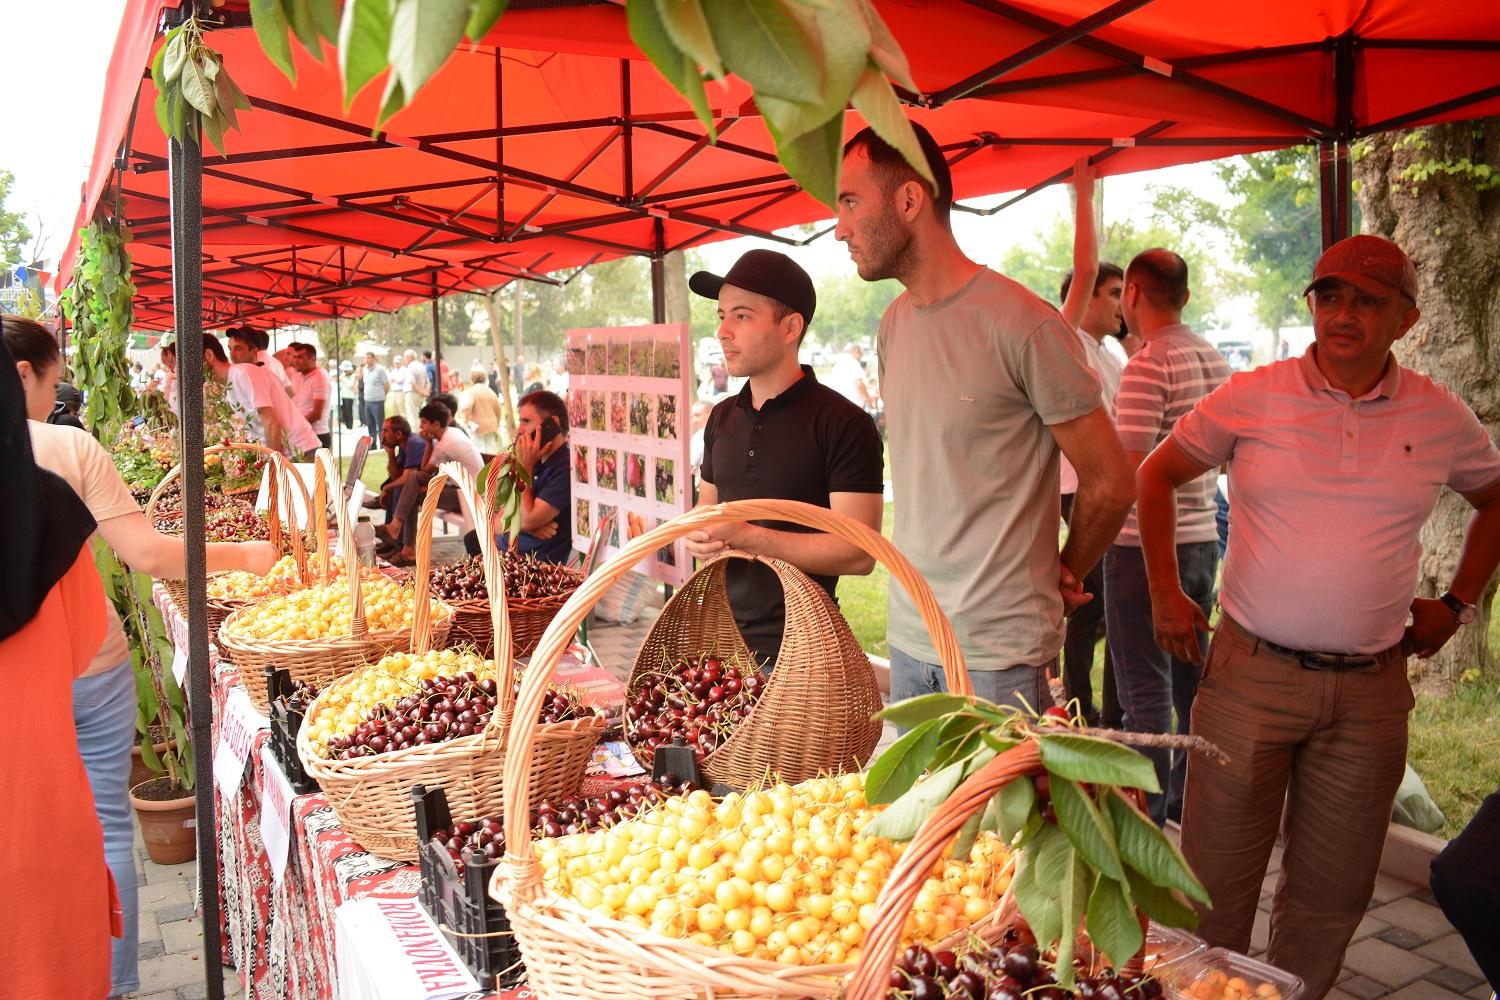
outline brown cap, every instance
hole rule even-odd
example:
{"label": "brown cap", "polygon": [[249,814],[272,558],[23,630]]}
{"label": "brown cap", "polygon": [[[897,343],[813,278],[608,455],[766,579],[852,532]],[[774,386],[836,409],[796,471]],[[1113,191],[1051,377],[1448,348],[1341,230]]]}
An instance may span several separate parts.
{"label": "brown cap", "polygon": [[1418,293],[1417,276],[1412,262],[1406,253],[1393,242],[1373,235],[1356,235],[1340,241],[1327,249],[1319,259],[1315,267],[1313,279],[1304,291],[1305,295],[1326,279],[1334,278],[1343,280],[1373,294],[1399,292],[1415,304]]}

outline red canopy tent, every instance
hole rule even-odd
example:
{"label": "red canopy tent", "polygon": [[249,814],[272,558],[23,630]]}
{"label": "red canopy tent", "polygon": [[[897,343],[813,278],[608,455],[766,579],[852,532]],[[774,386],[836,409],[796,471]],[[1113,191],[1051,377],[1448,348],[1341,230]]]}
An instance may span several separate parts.
{"label": "red canopy tent", "polygon": [[[255,105],[228,139],[230,156],[205,156],[203,255],[206,322],[295,323],[390,309],[452,292],[481,289],[629,253],[650,255],[736,235],[765,235],[830,214],[786,180],[744,85],[709,86],[723,136],[716,146],[629,40],[621,7],[610,3],[516,3],[481,46],[463,47],[380,136],[371,135],[378,86],[343,113],[334,69],[297,50],[298,85],[292,86],[262,53],[244,13],[226,9],[226,28],[208,36]],[[1091,152],[1106,175],[1304,142],[1344,142],[1374,129],[1500,111],[1500,12],[1384,2],[1313,12],[1297,2],[1208,11],[1188,0],[1126,0],[1096,12],[1088,0],[1054,0],[1024,8],[995,0],[891,0],[880,8],[908,53],[921,93],[903,95],[951,154],[959,198],[1037,189],[1064,177],[1078,155]],[[146,74],[164,0],[140,0],[129,7],[116,48],[80,224],[115,177],[119,181],[119,216],[132,227],[141,326],[172,326],[167,146],[150,110],[156,94]],[[57,280],[67,282],[75,246],[70,244]]]}
{"label": "red canopy tent", "polygon": [[[290,85],[259,50],[241,0],[230,0],[209,40],[253,103],[223,157],[168,144],[155,123],[149,67],[163,16],[181,0],[131,0],[111,60],[94,155],[78,219],[84,226],[113,182],[108,211],[133,230],[138,322],[193,338],[203,326],[245,321],[274,325],[345,316],[498,285],[632,252],[659,258],[677,248],[748,233],[793,242],[775,231],[829,214],[788,182],[743,84],[709,87],[722,138],[717,146],[630,42],[620,6],[602,1],[516,0],[482,45],[462,48],[382,134],[371,136],[376,96],[369,92],[345,115],[334,71],[297,51],[298,85]],[[876,0],[907,55],[920,92],[902,96],[949,152],[959,198],[1034,190],[1063,178],[1085,151],[1106,175],[1305,142],[1322,144],[1326,241],[1348,229],[1347,143],[1369,131],[1500,112],[1500,9],[1493,5],[1417,4],[1396,0],[1337,0],[1319,7],[1288,0],[1233,6],[1186,0],[1123,0],[1098,10],[1092,0]],[[183,475],[193,740],[211,746],[200,462],[186,462]],[[221,997],[211,759],[198,754],[200,876],[203,882],[207,995]],[[183,455],[202,451],[201,353],[180,353]],[[77,251],[76,235],[59,265],[58,288],[68,283]]]}

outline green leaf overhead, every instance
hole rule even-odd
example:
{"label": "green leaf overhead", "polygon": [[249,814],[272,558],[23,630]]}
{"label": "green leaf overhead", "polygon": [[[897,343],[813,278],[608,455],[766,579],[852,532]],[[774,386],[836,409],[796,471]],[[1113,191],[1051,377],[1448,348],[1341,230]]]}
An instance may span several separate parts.
{"label": "green leaf overhead", "polygon": [[288,29],[289,25],[280,0],[250,0],[253,27],[262,48],[273,63],[295,84],[296,75]]}
{"label": "green leaf overhead", "polygon": [[1105,799],[1107,812],[1114,828],[1117,846],[1122,860],[1157,885],[1178,890],[1193,899],[1203,903],[1209,903],[1208,894],[1176,847],[1156,825],[1118,792],[1110,792]]}
{"label": "green leaf overhead", "polygon": [[913,92],[920,91],[912,76],[905,54],[874,6],[872,0],[851,0],[862,17],[871,40],[870,54],[882,71],[899,85]]}
{"label": "green leaf overhead", "polygon": [[725,77],[725,69],[700,0],[654,0],[654,6],[673,44],[689,59],[711,76],[717,79]]}
{"label": "green leaf overhead", "polygon": [[801,26],[781,0],[704,0],[703,9],[716,40],[733,40],[732,47],[719,46],[726,67],[751,85],[757,96],[765,94],[796,102],[818,104],[823,98],[823,71]]}
{"label": "green leaf overhead", "polygon": [[181,32],[174,32],[169,35],[168,40],[161,50],[163,61],[162,79],[166,82],[176,81],[181,75],[186,58],[186,49]]}
{"label": "green leaf overhead", "polygon": [[191,106],[205,116],[213,116],[218,106],[213,91],[213,86],[196,60],[190,58],[184,67],[182,75],[182,96]]}
{"label": "green leaf overhead", "polygon": [[343,81],[344,103],[346,108],[361,89],[389,66],[388,55],[392,23],[389,0],[347,0],[344,7],[338,35],[339,43],[339,65]]}
{"label": "green leaf overhead", "polygon": [[399,78],[403,95],[414,95],[445,62],[462,39],[469,17],[468,3],[464,0],[400,0],[393,15],[389,53],[392,67]]}
{"label": "green leaf overhead", "polygon": [[1111,879],[1124,881],[1124,873],[1109,825],[1089,796],[1074,782],[1055,774],[1051,778],[1051,796],[1058,823],[1080,854],[1096,869]]}
{"label": "green leaf overhead", "polygon": [[1038,798],[1032,781],[1028,776],[1011,781],[1005,785],[997,796],[999,804],[999,831],[1002,839],[1009,843],[1025,828],[1028,820],[1036,810]]}
{"label": "green leaf overhead", "polygon": [[318,35],[310,0],[283,0],[283,9],[296,36],[309,51],[317,52]]}
{"label": "green leaf overhead", "polygon": [[465,37],[476,43],[481,42],[507,8],[509,0],[471,0],[471,13],[465,28]]}
{"label": "green leaf overhead", "polygon": [[700,122],[704,127],[711,141],[716,140],[717,132],[713,115],[709,106],[702,77],[694,63],[676,47],[656,4],[650,0],[627,5],[627,24],[633,41],[653,63],[664,78],[688,100]]}
{"label": "green leaf overhead", "polygon": [[1141,789],[1153,794],[1160,791],[1153,765],[1149,759],[1133,750],[1110,740],[1071,733],[1043,733],[1038,738],[1042,759],[1049,772],[1075,781]]}
{"label": "green leaf overhead", "polygon": [[852,104],[880,137],[903,154],[907,159],[930,184],[936,183],[911,123],[907,117],[888,81],[871,61],[865,68],[851,97]]}
{"label": "green leaf overhead", "polygon": [[776,142],[780,161],[789,174],[809,195],[830,208],[835,205],[842,148],[842,116],[836,116],[820,127],[789,140],[783,138],[767,119],[767,126]]}

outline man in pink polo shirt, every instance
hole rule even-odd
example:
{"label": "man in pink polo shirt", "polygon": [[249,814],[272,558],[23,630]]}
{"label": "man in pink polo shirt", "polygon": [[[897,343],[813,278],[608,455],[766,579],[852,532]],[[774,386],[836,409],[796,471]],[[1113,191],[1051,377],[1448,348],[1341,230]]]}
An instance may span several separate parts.
{"label": "man in pink polo shirt", "polygon": [[[1500,452],[1471,410],[1441,384],[1399,365],[1389,349],[1419,318],[1417,275],[1406,253],[1388,240],[1362,235],[1343,240],[1322,254],[1307,292],[1316,341],[1303,356],[1235,375],[1182,419],[1140,468],[1138,512],[1158,645],[1174,656],[1198,662],[1197,633],[1209,623],[1179,585],[1174,542],[1175,489],[1227,462],[1236,505],[1219,598],[1223,612],[1201,676],[1191,728],[1230,756],[1227,766],[1194,757],[1187,771],[1182,848],[1213,900],[1198,929],[1206,941],[1246,951],[1267,862],[1280,826],[1285,850],[1272,911],[1268,960],[1304,978],[1312,999],[1333,987],[1347,945],[1371,896],[1395,793],[1403,774],[1412,694],[1406,673],[1407,655],[1430,656],[1477,613],[1474,605],[1500,559]],[[1445,485],[1476,507],[1449,591],[1438,600],[1414,598],[1422,528]]]}

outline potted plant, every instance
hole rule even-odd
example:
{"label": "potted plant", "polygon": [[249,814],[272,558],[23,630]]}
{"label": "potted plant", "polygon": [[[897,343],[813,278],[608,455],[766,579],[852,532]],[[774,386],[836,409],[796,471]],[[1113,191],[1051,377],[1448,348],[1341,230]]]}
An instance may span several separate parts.
{"label": "potted plant", "polygon": [[158,864],[177,864],[194,859],[196,852],[194,777],[194,750],[187,731],[186,696],[169,670],[163,669],[163,661],[173,653],[158,611],[150,602],[150,577],[122,570],[113,591],[124,596],[127,614],[121,616],[131,641],[138,702],[136,729],[142,738],[136,749],[149,776],[139,782],[132,779],[130,794],[148,856]]}

